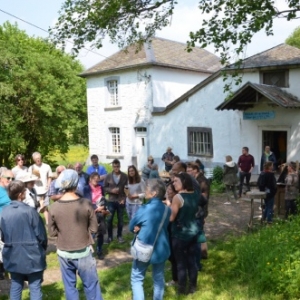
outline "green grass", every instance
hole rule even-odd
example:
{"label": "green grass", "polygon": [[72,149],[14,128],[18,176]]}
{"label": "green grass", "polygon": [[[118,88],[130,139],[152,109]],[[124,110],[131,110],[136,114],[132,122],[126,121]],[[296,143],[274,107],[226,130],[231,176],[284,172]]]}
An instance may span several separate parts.
{"label": "green grass", "polygon": [[[64,155],[62,155],[58,152],[54,152],[47,156],[47,157],[53,168],[55,170],[56,166],[61,165],[67,166],[69,164],[73,165],[77,162],[84,164],[87,160],[89,156],[89,152],[88,148],[82,145],[71,145],[69,151]],[[109,163],[99,163],[103,165],[108,173],[112,172],[112,165]],[[86,164],[83,169],[85,172],[88,166]]]}
{"label": "green grass", "polygon": [[[164,299],[169,300],[173,299],[230,300],[274,300],[299,299],[300,293],[299,277],[300,273],[300,247],[299,243],[300,217],[288,222],[279,222],[271,227],[266,227],[241,237],[228,237],[224,240],[209,242],[209,260],[203,260],[203,271],[198,274],[198,288],[195,294],[177,298],[175,287],[166,287]],[[132,298],[130,282],[131,263],[125,263],[116,267],[99,272],[100,283],[104,299],[109,300],[128,300]],[[64,299],[64,287],[60,281],[43,287],[44,299]],[[126,250],[132,238],[131,233],[124,236],[126,243],[122,244],[115,242],[105,246],[107,251],[112,251],[116,249]],[[151,299],[153,291],[151,273],[151,267],[148,268],[144,284],[146,299]],[[49,268],[58,268],[56,253],[50,253],[47,258]],[[171,270],[169,262],[166,262],[165,277],[167,282],[171,280]],[[80,299],[85,299],[82,284],[79,280],[77,285],[80,291]],[[27,289],[23,294],[23,299],[29,299],[29,293]],[[1,297],[0,299],[9,299],[6,297]]]}
{"label": "green grass", "polygon": [[51,153],[48,157],[51,161],[56,162],[57,165],[63,165],[74,164],[77,162],[85,163],[88,157],[89,153],[88,148],[82,145],[71,145],[69,151],[64,155],[62,155],[58,152]]}

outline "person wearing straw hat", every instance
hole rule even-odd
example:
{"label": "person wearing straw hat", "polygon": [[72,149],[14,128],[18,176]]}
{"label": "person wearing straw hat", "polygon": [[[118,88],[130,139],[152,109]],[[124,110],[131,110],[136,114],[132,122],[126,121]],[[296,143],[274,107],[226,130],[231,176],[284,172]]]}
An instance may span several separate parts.
{"label": "person wearing straw hat", "polygon": [[22,181],[24,184],[25,182],[26,191],[25,198],[22,202],[32,207],[37,210],[40,206],[40,204],[38,200],[37,199],[37,195],[36,191],[34,187],[35,181],[39,179],[38,178],[36,175],[28,173],[29,172],[24,171],[18,173],[16,179]]}
{"label": "person wearing straw hat", "polygon": [[165,163],[165,171],[168,172],[172,169],[173,164],[174,152],[173,154],[172,149],[171,147],[167,147],[166,151],[167,152],[163,154],[162,159]]}

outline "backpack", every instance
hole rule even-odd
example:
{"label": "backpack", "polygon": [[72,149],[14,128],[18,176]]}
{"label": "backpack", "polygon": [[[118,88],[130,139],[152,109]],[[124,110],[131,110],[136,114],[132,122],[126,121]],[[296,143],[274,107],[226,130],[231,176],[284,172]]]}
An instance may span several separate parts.
{"label": "backpack", "polygon": [[266,189],[266,182],[265,173],[263,172],[261,172],[257,181],[257,185],[260,191],[264,192]]}

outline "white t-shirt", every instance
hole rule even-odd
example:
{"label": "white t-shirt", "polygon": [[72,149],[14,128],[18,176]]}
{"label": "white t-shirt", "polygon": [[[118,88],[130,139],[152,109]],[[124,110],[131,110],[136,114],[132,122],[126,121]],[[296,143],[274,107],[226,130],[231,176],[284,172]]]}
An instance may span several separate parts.
{"label": "white t-shirt", "polygon": [[28,167],[24,166],[21,168],[17,166],[16,166],[10,171],[12,171],[15,177],[15,179],[18,175],[18,173],[22,173],[27,172],[27,168]]}
{"label": "white t-shirt", "polygon": [[28,172],[31,174],[37,175],[39,178],[39,180],[36,180],[35,183],[34,187],[37,193],[37,195],[42,195],[46,193],[50,187],[46,186],[48,185],[48,178],[53,176],[53,174],[51,168],[48,164],[43,163],[39,166],[35,164],[29,167]]}

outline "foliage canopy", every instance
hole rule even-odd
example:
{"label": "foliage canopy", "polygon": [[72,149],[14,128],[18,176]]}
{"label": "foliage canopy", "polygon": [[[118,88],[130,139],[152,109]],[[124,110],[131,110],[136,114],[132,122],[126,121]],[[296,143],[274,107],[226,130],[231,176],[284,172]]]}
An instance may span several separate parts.
{"label": "foliage canopy", "polygon": [[[62,7],[58,21],[55,27],[51,30],[53,38],[59,43],[64,42],[68,39],[74,39],[74,50],[78,51],[87,41],[97,48],[102,46],[103,39],[108,36],[113,43],[117,43],[121,48],[136,42],[140,44],[154,36],[161,29],[169,25],[174,11],[179,0],[105,0],[66,0]],[[286,0],[286,9],[281,10],[275,6],[284,1],[264,0],[249,1],[245,0],[197,0],[199,8],[203,16],[202,24],[195,25],[195,31],[190,33],[187,49],[192,50],[196,43],[200,43],[201,47],[205,47],[209,44],[213,44],[216,52],[220,52],[221,62],[226,66],[232,59],[230,51],[232,45],[234,49],[234,53],[238,55],[244,51],[246,45],[251,42],[253,35],[264,28],[267,35],[273,35],[273,18],[283,18],[288,21],[297,18],[300,10],[299,0]]]}
{"label": "foliage canopy", "polygon": [[46,156],[50,151],[57,150],[63,153],[67,152],[69,145],[76,142],[86,142],[87,136],[85,81],[77,76],[83,69],[79,62],[70,56],[55,48],[53,44],[39,38],[30,37],[16,26],[6,22],[0,29],[0,109],[1,113],[0,124],[1,137],[0,142],[0,163],[9,167],[9,157],[18,153],[22,153],[29,158],[34,151],[39,151]]}
{"label": "foliage canopy", "polygon": [[291,46],[293,46],[299,48],[300,48],[300,27],[297,27],[293,32],[286,40],[285,43]]}

